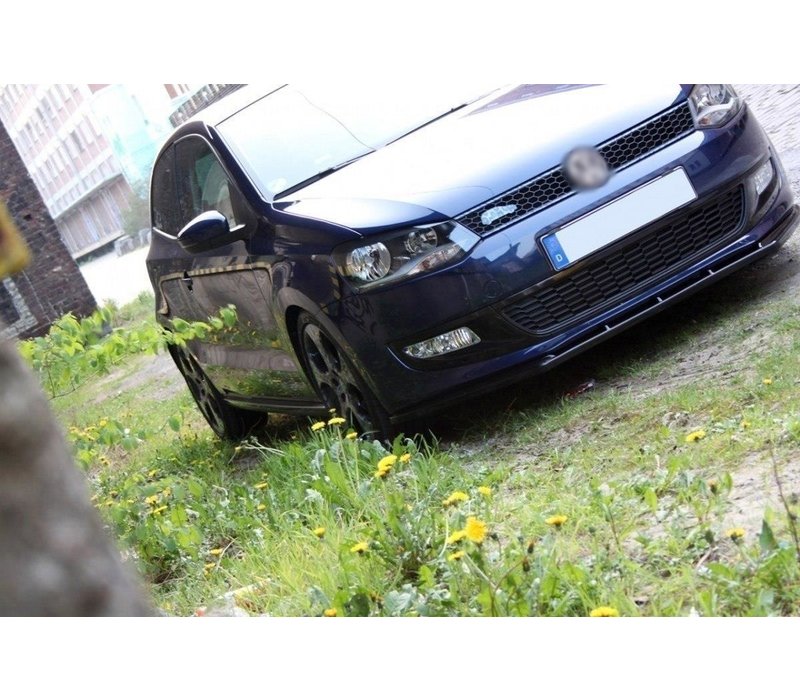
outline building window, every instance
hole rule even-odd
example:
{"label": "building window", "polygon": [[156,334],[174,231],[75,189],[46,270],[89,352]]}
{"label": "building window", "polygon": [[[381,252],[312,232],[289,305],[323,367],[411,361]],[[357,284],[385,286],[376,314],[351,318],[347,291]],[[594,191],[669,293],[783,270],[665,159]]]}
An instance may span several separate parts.
{"label": "building window", "polygon": [[86,145],[93,143],[94,139],[92,135],[91,131],[86,121],[82,121],[79,126],[80,131]]}
{"label": "building window", "polygon": [[69,134],[71,145],[72,144],[76,150],[75,156],[85,150],[85,143],[77,128]]}
{"label": "building window", "polygon": [[0,339],[13,338],[36,325],[36,319],[31,312],[25,300],[19,292],[14,282],[9,279],[0,281],[0,317],[4,318],[8,325],[4,328],[0,328]]}

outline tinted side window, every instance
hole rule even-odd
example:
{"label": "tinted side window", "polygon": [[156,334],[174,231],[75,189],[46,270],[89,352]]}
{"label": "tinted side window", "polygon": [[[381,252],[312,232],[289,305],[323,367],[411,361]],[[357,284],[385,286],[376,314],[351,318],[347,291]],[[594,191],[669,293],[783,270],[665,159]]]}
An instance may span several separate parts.
{"label": "tinted side window", "polygon": [[217,210],[228,219],[231,229],[244,222],[241,200],[237,190],[229,180],[225,171],[215,155],[205,141],[198,137],[187,137],[176,144],[176,166],[178,199],[180,207],[180,229],[200,213],[211,210]]}
{"label": "tinted side window", "polygon": [[171,148],[163,154],[154,167],[152,179],[151,202],[151,219],[153,227],[172,235],[176,235],[179,229],[177,224],[179,219],[175,186],[174,171],[174,149]]}

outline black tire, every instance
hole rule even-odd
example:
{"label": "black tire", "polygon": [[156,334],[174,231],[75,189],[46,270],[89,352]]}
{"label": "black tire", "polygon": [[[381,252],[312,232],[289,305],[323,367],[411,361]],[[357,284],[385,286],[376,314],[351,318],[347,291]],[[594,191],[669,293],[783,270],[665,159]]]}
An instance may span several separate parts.
{"label": "black tire", "polygon": [[182,374],[198,408],[215,434],[221,439],[236,442],[240,441],[268,422],[268,414],[240,409],[228,404],[203,370],[193,355],[185,348],[170,344],[169,350],[178,369]]}
{"label": "black tire", "polygon": [[342,349],[309,313],[303,312],[298,319],[298,333],[301,356],[309,378],[327,408],[336,410],[336,414],[346,420],[348,424],[362,436],[368,438],[391,439],[395,432],[389,420],[389,416]]}

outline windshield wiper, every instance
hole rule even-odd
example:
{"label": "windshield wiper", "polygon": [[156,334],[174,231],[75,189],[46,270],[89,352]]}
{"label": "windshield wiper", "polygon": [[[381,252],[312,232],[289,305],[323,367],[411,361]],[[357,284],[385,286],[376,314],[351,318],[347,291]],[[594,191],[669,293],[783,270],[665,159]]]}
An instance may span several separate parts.
{"label": "windshield wiper", "polygon": [[388,142],[386,145],[393,143],[431,124],[464,108],[476,100],[473,100],[452,108],[445,112],[417,126],[409,131],[404,133]]}
{"label": "windshield wiper", "polygon": [[273,195],[275,200],[279,199],[284,196],[291,194],[311,184],[326,177],[331,174],[360,159],[367,154],[374,152],[373,148],[348,160],[319,172]]}

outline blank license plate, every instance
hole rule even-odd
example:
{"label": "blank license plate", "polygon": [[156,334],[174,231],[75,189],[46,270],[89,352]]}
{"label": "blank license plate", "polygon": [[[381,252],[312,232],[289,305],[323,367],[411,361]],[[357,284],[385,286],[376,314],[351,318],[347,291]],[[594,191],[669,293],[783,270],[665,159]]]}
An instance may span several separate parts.
{"label": "blank license plate", "polygon": [[609,244],[620,239],[697,198],[696,192],[682,167],[652,181],[563,227],[557,231],[544,236],[541,240],[551,262],[556,270],[561,270]]}

